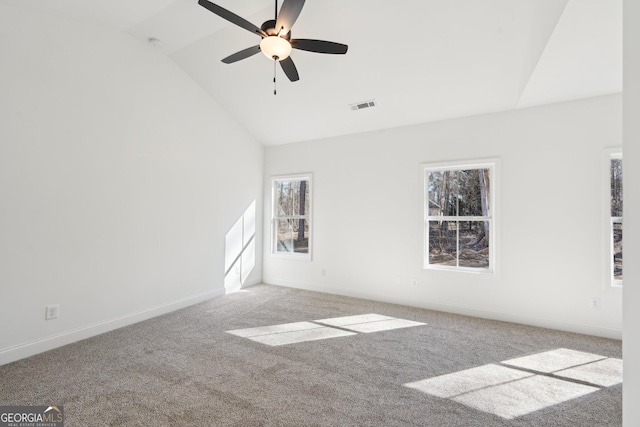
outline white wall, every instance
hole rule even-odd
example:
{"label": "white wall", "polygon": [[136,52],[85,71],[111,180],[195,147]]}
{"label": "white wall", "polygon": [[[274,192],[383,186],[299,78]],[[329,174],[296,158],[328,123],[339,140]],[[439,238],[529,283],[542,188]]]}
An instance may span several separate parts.
{"label": "white wall", "polygon": [[[605,282],[607,262],[603,247],[604,220],[603,187],[606,183],[605,147],[621,147],[621,96],[615,95],[511,112],[493,114],[296,144],[265,148],[265,230],[263,276],[265,282],[399,303],[618,338],[622,332],[622,301],[620,288],[613,289]],[[422,269],[422,222],[421,163],[486,158],[499,158],[498,196],[499,210],[496,220],[500,227],[496,276]],[[270,175],[313,172],[313,261],[305,262],[272,257],[269,248]],[[590,309],[589,297],[601,298],[601,309]],[[412,278],[419,279],[417,288],[409,285]],[[365,109],[353,114],[367,114]]]}
{"label": "white wall", "polygon": [[637,261],[640,257],[640,225],[637,220],[640,216],[640,125],[640,44],[640,29],[637,24],[640,20],[640,0],[624,0],[624,104],[623,128],[624,142],[624,249],[625,263],[624,278],[625,282],[624,297],[624,330],[623,341],[624,377],[623,410],[623,426],[633,427],[640,425],[640,362],[640,311],[638,307],[640,303],[640,265]]}
{"label": "white wall", "polygon": [[[224,293],[225,235],[255,199],[261,213],[263,148],[171,61],[148,45],[109,29],[76,22],[0,4],[0,213],[0,364]],[[60,304],[60,318],[45,322],[45,305]],[[261,281],[261,265],[259,261],[247,283]]]}

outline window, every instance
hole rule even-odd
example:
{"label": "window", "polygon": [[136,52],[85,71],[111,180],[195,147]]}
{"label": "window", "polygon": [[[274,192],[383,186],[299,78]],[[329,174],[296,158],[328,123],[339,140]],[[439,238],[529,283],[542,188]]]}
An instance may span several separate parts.
{"label": "window", "polygon": [[311,176],[297,176],[293,177],[274,178],[272,190],[273,207],[272,212],[272,252],[276,254],[284,254],[309,258],[311,245],[310,236]]}
{"label": "window", "polygon": [[609,180],[610,186],[609,197],[610,201],[609,244],[611,280],[613,285],[621,286],[623,277],[623,194],[622,187],[623,183],[622,178],[622,156],[619,154],[612,154],[610,158],[609,167]]}
{"label": "window", "polygon": [[494,228],[493,220],[494,212],[493,204],[494,192],[492,188],[495,162],[481,164],[462,164],[441,166],[424,165],[424,213],[425,252],[424,261],[425,268],[460,270],[483,272],[492,272],[494,268],[493,254]]}

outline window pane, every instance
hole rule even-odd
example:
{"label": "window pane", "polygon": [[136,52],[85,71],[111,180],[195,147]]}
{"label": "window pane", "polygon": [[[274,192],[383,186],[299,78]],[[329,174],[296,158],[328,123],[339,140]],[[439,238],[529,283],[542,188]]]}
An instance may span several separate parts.
{"label": "window pane", "polygon": [[611,162],[611,216],[615,217],[619,217],[623,216],[623,202],[622,179],[622,159],[612,159]]}
{"label": "window pane", "polygon": [[309,228],[308,221],[304,219],[297,219],[293,221],[293,228],[294,238],[293,242],[294,252],[299,253],[308,253],[309,249]]}
{"label": "window pane", "polygon": [[294,245],[293,244],[294,235],[293,224],[294,221],[290,219],[276,219],[276,252],[284,252],[288,253],[293,252]]}
{"label": "window pane", "polygon": [[294,190],[290,181],[280,181],[276,183],[275,187],[276,209],[276,215],[281,216],[292,215],[293,209],[293,201],[294,197],[293,194]]}
{"label": "window pane", "polygon": [[459,227],[460,245],[459,266],[471,268],[489,268],[489,221],[459,221]]}
{"label": "window pane", "polygon": [[309,215],[310,202],[309,191],[310,193],[309,182],[303,179],[300,183],[300,199],[298,203],[298,215]]}
{"label": "window pane", "polygon": [[468,170],[432,171],[427,172],[428,188],[428,201],[429,205],[428,216],[489,216],[490,196],[490,169],[470,169]]}
{"label": "window pane", "polygon": [[613,256],[614,278],[616,280],[622,280],[622,267],[623,261],[622,257],[623,253],[622,248],[622,222],[615,222],[613,225]]}
{"label": "window pane", "polygon": [[280,181],[276,182],[276,216],[306,215],[309,209],[309,188],[308,181],[304,180],[298,180],[296,181]]}
{"label": "window pane", "polygon": [[459,216],[489,216],[489,169],[473,169],[471,170],[462,170],[458,172],[458,189]]}
{"label": "window pane", "polygon": [[430,171],[432,172],[427,172],[428,202],[429,203],[427,216],[439,216],[443,215],[440,203],[441,201],[442,184],[443,180],[443,172],[439,171]]}
{"label": "window pane", "polygon": [[457,171],[427,171],[429,205],[428,216],[457,216]]}
{"label": "window pane", "polygon": [[428,238],[429,246],[429,264],[435,265],[452,266],[456,266],[457,248],[457,226],[455,221],[429,221],[429,234]]}
{"label": "window pane", "polygon": [[307,219],[276,219],[276,236],[277,234],[276,249],[277,252],[292,253],[308,253],[309,241],[309,227]]}

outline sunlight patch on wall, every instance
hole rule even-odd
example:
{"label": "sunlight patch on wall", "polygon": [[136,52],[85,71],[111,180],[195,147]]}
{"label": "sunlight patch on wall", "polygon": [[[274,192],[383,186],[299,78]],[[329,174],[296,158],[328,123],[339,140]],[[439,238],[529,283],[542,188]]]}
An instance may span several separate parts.
{"label": "sunlight patch on wall", "polygon": [[511,419],[598,391],[601,387],[607,387],[622,383],[622,360],[563,348],[501,362],[505,366],[494,364],[486,365],[436,377],[404,384],[405,386],[436,397],[447,398],[470,407],[508,419]]}
{"label": "sunlight patch on wall", "polygon": [[243,214],[236,222],[226,235],[225,240],[225,275],[224,284],[226,293],[238,291],[247,280],[255,265],[255,258],[256,204],[254,200]]}

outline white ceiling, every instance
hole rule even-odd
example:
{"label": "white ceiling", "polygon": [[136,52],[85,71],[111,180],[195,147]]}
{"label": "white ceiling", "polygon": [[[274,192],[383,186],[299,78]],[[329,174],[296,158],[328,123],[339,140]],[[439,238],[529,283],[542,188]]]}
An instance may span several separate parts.
{"label": "white ceiling", "polygon": [[[291,84],[278,66],[278,95],[273,95],[273,63],[261,54],[230,65],[221,63],[222,58],[259,42],[259,37],[229,23],[198,5],[196,0],[2,0],[8,3],[119,29],[145,42],[152,36],[162,42],[154,47],[171,58],[264,145],[288,143],[525,107],[620,92],[622,88],[622,0],[409,0],[393,1],[371,0],[308,0],[292,32],[294,38],[317,38],[349,44],[347,55],[325,55],[295,50],[292,54],[300,75],[300,81]],[[260,26],[266,19],[273,19],[273,2],[265,0],[216,0],[217,4]],[[352,112],[348,105],[373,98],[378,105],[374,108]]]}

